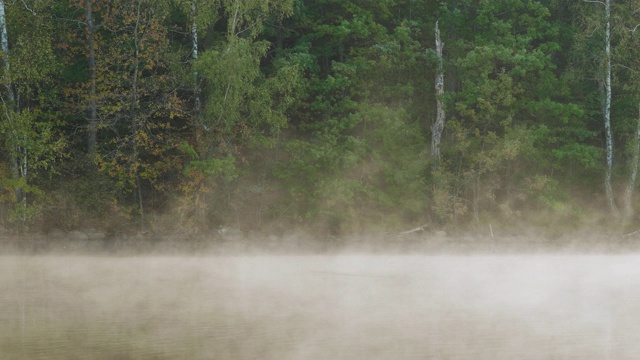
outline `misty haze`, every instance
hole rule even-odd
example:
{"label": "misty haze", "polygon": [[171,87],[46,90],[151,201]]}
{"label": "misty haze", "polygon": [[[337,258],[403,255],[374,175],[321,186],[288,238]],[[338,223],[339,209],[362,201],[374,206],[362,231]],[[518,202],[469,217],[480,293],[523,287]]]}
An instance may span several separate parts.
{"label": "misty haze", "polygon": [[0,360],[403,359],[640,359],[640,200],[637,181],[640,161],[640,1],[597,0],[397,0],[0,0]]}
{"label": "misty haze", "polygon": [[640,353],[640,293],[637,289],[640,268],[638,255],[515,254],[493,255],[368,255],[347,253],[330,255],[257,255],[165,256],[5,255],[0,258],[0,288],[4,289],[0,304],[0,347],[3,359],[635,359]]}

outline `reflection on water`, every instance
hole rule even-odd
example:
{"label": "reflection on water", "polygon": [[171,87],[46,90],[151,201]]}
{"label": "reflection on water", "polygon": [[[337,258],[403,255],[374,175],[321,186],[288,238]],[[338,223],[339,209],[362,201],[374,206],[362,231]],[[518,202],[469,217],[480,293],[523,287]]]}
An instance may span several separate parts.
{"label": "reflection on water", "polygon": [[0,256],[0,347],[3,359],[637,359],[640,355],[640,290],[636,285],[640,276],[640,256],[360,256],[336,256],[224,257],[148,257],[128,258],[43,256],[39,257]]}

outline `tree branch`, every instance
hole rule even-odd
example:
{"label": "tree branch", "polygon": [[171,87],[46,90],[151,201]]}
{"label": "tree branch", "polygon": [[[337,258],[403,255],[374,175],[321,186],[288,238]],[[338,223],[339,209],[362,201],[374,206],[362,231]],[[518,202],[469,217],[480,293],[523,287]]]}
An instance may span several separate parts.
{"label": "tree branch", "polygon": [[31,12],[33,15],[37,15],[37,13],[33,10],[28,7],[24,0],[21,0],[22,3],[27,11]]}
{"label": "tree branch", "polygon": [[636,33],[635,32],[638,28],[639,26],[640,28],[640,24],[636,25],[633,29],[630,29],[632,30],[626,29],[632,33]]}

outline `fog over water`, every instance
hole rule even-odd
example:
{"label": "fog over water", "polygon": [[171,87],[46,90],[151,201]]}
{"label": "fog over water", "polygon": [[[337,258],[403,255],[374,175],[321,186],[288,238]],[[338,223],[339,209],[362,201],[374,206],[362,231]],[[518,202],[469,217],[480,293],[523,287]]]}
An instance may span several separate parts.
{"label": "fog over water", "polygon": [[360,255],[346,254],[314,256],[151,256],[125,257],[44,255],[40,256],[8,255],[0,257],[0,346],[2,359],[635,359],[640,358],[640,255]]}

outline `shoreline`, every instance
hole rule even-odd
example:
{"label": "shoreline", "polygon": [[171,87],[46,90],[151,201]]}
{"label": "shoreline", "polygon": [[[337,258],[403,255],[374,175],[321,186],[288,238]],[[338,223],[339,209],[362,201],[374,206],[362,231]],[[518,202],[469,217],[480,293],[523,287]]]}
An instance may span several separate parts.
{"label": "shoreline", "polygon": [[556,254],[620,254],[640,252],[640,238],[630,237],[619,237],[603,234],[593,234],[589,236],[569,235],[556,239],[550,239],[535,235],[494,237],[466,235],[440,236],[416,236],[400,238],[396,236],[374,235],[353,236],[340,238],[334,237],[317,237],[299,234],[278,237],[272,236],[241,236],[225,237],[213,235],[189,238],[166,236],[107,237],[98,239],[54,238],[40,234],[0,235],[0,255],[20,254],[25,255],[99,255],[103,256],[152,255],[189,255],[193,256],[220,255],[297,255],[380,254],[414,255],[461,254]]}

